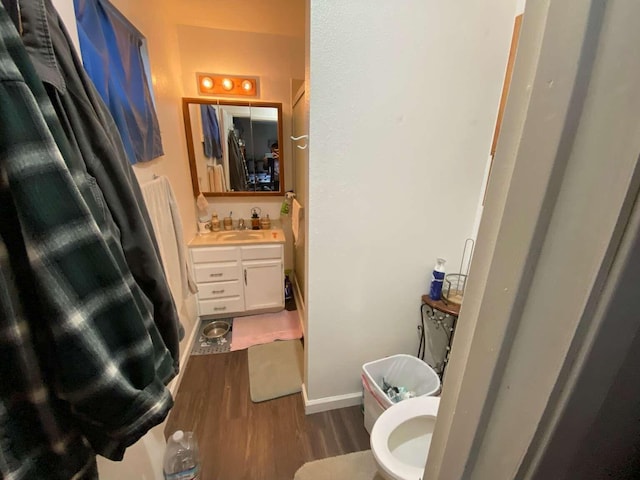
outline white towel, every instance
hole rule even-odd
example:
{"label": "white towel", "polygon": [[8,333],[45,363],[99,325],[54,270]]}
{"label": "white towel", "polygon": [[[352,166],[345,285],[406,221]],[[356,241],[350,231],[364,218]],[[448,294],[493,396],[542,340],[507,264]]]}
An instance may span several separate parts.
{"label": "white towel", "polygon": [[300,223],[302,216],[303,212],[303,208],[300,204],[296,198],[294,198],[292,204],[292,230],[294,238],[294,242],[297,246],[299,244],[300,234]]}
{"label": "white towel", "polygon": [[214,179],[213,192],[225,192],[224,183],[224,171],[222,165],[216,165],[214,168]]}
{"label": "white towel", "polygon": [[209,166],[208,168],[207,166],[208,180],[208,187],[206,191],[215,191],[215,166]]}
{"label": "white towel", "polygon": [[230,190],[228,188],[227,185],[226,178],[223,166],[222,165],[218,165],[218,167],[222,183],[222,192],[226,192]]}
{"label": "white towel", "polygon": [[147,206],[157,242],[159,248],[164,271],[176,305],[181,312],[184,302],[190,294],[197,292],[197,287],[188,261],[179,211],[169,181],[164,175],[140,186]]}

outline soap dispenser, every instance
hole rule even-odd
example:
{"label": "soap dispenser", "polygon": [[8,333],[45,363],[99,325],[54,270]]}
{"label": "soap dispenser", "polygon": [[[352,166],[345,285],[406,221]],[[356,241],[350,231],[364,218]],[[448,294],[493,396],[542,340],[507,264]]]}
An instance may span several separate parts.
{"label": "soap dispenser", "polygon": [[252,230],[259,230],[260,228],[260,219],[257,207],[253,207],[251,211],[252,215],[251,216],[251,222]]}

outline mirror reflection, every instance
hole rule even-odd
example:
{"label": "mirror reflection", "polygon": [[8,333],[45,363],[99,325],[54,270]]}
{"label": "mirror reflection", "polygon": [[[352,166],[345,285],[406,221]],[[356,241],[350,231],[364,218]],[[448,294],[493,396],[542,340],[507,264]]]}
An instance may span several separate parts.
{"label": "mirror reflection", "polygon": [[183,108],[193,187],[195,196],[201,193],[210,196],[227,196],[253,194],[264,194],[280,195],[284,190],[282,178],[283,170],[281,148],[282,108],[280,103],[249,102],[193,99],[183,99]]}

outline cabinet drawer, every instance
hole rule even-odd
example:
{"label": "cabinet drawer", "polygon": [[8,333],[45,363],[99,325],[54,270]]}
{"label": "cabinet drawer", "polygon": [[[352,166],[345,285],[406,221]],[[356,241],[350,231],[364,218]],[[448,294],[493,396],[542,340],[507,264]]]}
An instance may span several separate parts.
{"label": "cabinet drawer", "polygon": [[211,283],[204,283],[198,284],[198,299],[201,300],[222,298],[231,297],[237,297],[241,296],[243,291],[241,282],[237,279],[232,281],[227,281]]}
{"label": "cabinet drawer", "polygon": [[273,259],[279,259],[282,257],[283,247],[279,243],[278,245],[268,245],[246,246],[240,247],[242,260],[250,260]]}
{"label": "cabinet drawer", "polygon": [[227,262],[224,263],[198,264],[194,265],[194,274],[197,283],[205,283],[218,281],[237,280],[239,279],[239,266],[237,262]]}
{"label": "cabinet drawer", "polygon": [[237,247],[210,247],[206,248],[191,248],[191,255],[194,263],[226,262],[239,260]]}
{"label": "cabinet drawer", "polygon": [[231,313],[244,311],[244,302],[242,297],[229,297],[231,298],[204,300],[198,300],[198,310],[200,316],[207,315],[211,315]]}

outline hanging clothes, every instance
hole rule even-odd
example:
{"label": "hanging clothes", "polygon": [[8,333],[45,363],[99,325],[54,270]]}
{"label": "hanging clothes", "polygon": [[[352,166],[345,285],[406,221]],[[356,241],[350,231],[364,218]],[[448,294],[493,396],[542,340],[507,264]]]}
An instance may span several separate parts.
{"label": "hanging clothes", "polygon": [[230,178],[230,189],[233,191],[247,191],[247,179],[245,175],[245,170],[246,168],[244,155],[234,131],[230,131],[228,135],[229,166]]}
{"label": "hanging clothes", "polygon": [[220,140],[220,131],[216,111],[212,105],[200,104],[201,116],[201,120],[203,132],[203,147],[205,157],[212,158],[221,159],[223,155]]}
{"label": "hanging clothes", "polygon": [[174,370],[179,370],[179,342],[184,334],[161,264],[159,250],[154,238],[152,225],[138,184],[126,155],[119,132],[108,109],[98,94],[92,82],[88,77],[73,47],[67,32],[58,14],[49,0],[20,0],[22,40],[60,120],[68,143],[85,164],[87,172],[93,177],[104,197],[104,201],[120,232],[120,239],[127,263],[136,281],[153,305],[154,320],[174,360]]}
{"label": "hanging clothes", "polygon": [[149,161],[163,155],[161,135],[141,51],[144,36],[106,0],[74,0],[80,46],[82,50],[85,69],[108,108],[115,121],[130,163]]}
{"label": "hanging clothes", "polygon": [[94,451],[114,460],[121,459],[125,449],[153,426],[163,421],[173,403],[164,382],[174,374],[173,361],[152,319],[152,306],[131,275],[99,189],[82,168],[61,127],[55,111],[4,8],[0,5],[0,218],[0,374],[0,478],[37,479],[97,479]]}

